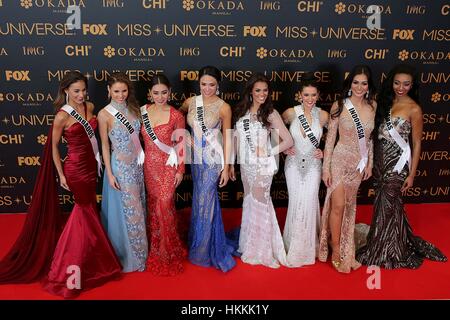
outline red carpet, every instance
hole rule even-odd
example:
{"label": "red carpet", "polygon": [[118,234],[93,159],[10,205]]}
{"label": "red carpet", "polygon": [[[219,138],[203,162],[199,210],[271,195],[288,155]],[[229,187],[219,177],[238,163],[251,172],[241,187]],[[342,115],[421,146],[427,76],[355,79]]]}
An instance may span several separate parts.
{"label": "red carpet", "polygon": [[[225,274],[212,268],[204,268],[193,265],[186,261],[184,273],[175,277],[157,277],[148,272],[125,274],[122,279],[84,293],[77,299],[147,299],[194,300],[198,299],[237,300],[261,300],[340,299],[450,299],[450,262],[442,263],[426,260],[419,270],[381,270],[381,289],[368,290],[366,283],[370,275],[366,273],[367,268],[363,267],[349,274],[339,274],[327,263],[318,262],[312,266],[292,269],[284,267],[274,269],[244,264],[237,258],[237,266],[230,272]],[[450,227],[450,204],[430,204],[406,205],[409,219],[415,233],[434,244],[449,257],[450,251],[449,231]],[[61,299],[43,291],[38,283],[24,285],[0,285],[0,299]],[[1,214],[0,219],[0,257],[4,256],[19,232],[24,220],[24,215]],[[224,209],[224,221],[227,228],[237,226],[240,222],[241,209]],[[370,223],[372,206],[358,206],[357,222]],[[189,220],[189,210],[182,210],[181,215],[181,222],[185,233]],[[283,228],[286,209],[281,207],[278,211],[278,218]]]}

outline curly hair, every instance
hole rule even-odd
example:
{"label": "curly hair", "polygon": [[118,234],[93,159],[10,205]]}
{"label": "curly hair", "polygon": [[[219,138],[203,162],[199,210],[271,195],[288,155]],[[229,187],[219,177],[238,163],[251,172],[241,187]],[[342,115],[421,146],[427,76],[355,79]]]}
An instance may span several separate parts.
{"label": "curly hair", "polygon": [[406,94],[418,104],[419,104],[419,78],[417,72],[415,68],[409,65],[405,64],[398,64],[391,69],[387,75],[386,79],[382,83],[380,91],[377,98],[377,108],[375,120],[375,130],[377,130],[385,119],[387,118],[393,102],[395,95],[393,88],[394,79],[397,74],[406,74],[412,76],[412,86],[408,93]]}
{"label": "curly hair", "polygon": [[256,82],[265,82],[268,86],[268,95],[265,101],[258,110],[257,115],[257,119],[265,126],[267,127],[271,124],[268,120],[269,115],[273,112],[274,109],[272,101],[272,89],[270,83],[268,79],[264,74],[260,73],[255,73],[247,81],[243,92],[243,96],[240,102],[236,106],[233,119],[235,124],[238,120],[246,114],[251,107],[252,103],[251,97],[251,93]]}

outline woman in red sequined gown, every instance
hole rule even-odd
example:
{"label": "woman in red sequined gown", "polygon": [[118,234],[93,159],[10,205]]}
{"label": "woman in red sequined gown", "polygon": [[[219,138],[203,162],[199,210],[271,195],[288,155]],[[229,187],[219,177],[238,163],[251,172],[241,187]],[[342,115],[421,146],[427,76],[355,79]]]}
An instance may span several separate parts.
{"label": "woman in red sequined gown", "polygon": [[[55,117],[52,134],[52,151],[54,163],[59,176],[60,185],[74,194],[75,205],[73,209],[56,246],[49,272],[43,281],[44,288],[51,293],[68,298],[76,297],[81,291],[101,285],[107,281],[120,275],[121,267],[119,262],[100,222],[96,199],[97,163],[91,142],[84,127],[65,111],[59,109]],[[55,102],[56,107],[60,109],[65,102],[86,119],[93,130],[97,128],[97,121],[93,114],[94,107],[91,103],[85,102],[87,83],[86,78],[78,72],[69,72],[61,82],[58,97]],[[61,163],[58,147],[62,134],[67,141],[68,153],[63,167]]]}
{"label": "woman in red sequined gown", "polygon": [[184,172],[183,151],[181,134],[177,140],[173,138],[178,134],[173,132],[180,128],[180,134],[184,133],[185,123],[183,115],[173,107],[168,105],[167,101],[170,95],[170,83],[164,75],[158,74],[151,80],[150,87],[152,104],[148,104],[143,107],[147,110],[148,118],[155,135],[159,141],[169,147],[175,147],[179,151],[176,157],[178,165],[171,166],[167,164],[169,154],[160,149],[151,137],[145,127],[145,118],[141,133],[144,139],[145,149],[144,178],[146,186],[148,214],[147,220],[149,241],[148,268],[153,274],[163,276],[177,275],[183,271],[182,261],[187,257],[187,251],[180,239],[177,229],[177,221],[174,196],[175,190],[182,181]]}

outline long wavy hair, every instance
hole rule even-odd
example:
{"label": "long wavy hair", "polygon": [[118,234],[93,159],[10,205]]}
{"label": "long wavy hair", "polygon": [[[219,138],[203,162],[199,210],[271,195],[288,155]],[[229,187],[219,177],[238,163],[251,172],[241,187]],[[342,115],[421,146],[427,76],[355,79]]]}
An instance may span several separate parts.
{"label": "long wavy hair", "polygon": [[139,118],[140,118],[140,111],[139,104],[136,98],[135,93],[134,86],[132,82],[131,82],[126,74],[122,72],[114,72],[108,77],[107,84],[108,87],[111,88],[113,84],[118,83],[122,83],[126,84],[128,89],[127,106],[128,110],[132,112],[133,114]]}
{"label": "long wavy hair", "polygon": [[69,88],[72,84],[79,81],[83,81],[85,83],[86,89],[87,91],[88,87],[88,81],[86,77],[81,73],[78,71],[71,71],[67,73],[66,73],[60,82],[59,85],[57,96],[53,104],[57,112],[62,106],[66,105],[66,95],[65,90]]}
{"label": "long wavy hair", "polygon": [[264,74],[260,73],[255,73],[250,77],[246,83],[241,100],[236,106],[233,119],[234,123],[238,121],[242,117],[246,114],[251,107],[252,103],[251,97],[251,93],[256,82],[265,82],[268,86],[268,95],[265,101],[258,110],[257,114],[257,118],[266,128],[271,124],[268,120],[269,115],[273,112],[274,109],[272,101],[272,89],[270,83],[268,79]]}
{"label": "long wavy hair", "polygon": [[382,83],[380,91],[377,98],[377,108],[375,122],[375,129],[376,131],[387,117],[392,106],[393,101],[395,97],[395,93],[393,89],[394,77],[398,74],[406,74],[412,76],[412,86],[408,93],[406,94],[418,104],[419,104],[419,78],[417,72],[415,68],[409,65],[405,64],[398,64],[391,69],[387,75],[386,79]]}
{"label": "long wavy hair", "polygon": [[371,107],[374,108],[373,103],[376,90],[373,79],[371,69],[366,65],[356,65],[351,71],[347,77],[344,81],[342,90],[340,94],[340,99],[338,99],[338,109],[334,112],[330,114],[333,119],[339,117],[342,112],[344,105],[344,101],[347,97],[353,81],[355,76],[363,74],[367,76],[368,82],[368,86],[369,94],[367,99],[364,94],[364,98]]}

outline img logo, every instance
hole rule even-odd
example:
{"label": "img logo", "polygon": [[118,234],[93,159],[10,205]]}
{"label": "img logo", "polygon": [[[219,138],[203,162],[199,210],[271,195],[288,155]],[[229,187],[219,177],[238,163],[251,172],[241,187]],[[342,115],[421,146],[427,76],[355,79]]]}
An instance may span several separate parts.
{"label": "img logo", "polygon": [[102,5],[103,7],[112,8],[122,8],[124,5],[122,0],[102,0]]}
{"label": "img logo", "polygon": [[260,4],[259,9],[262,11],[278,11],[281,9],[281,5],[280,1],[260,1]]}

